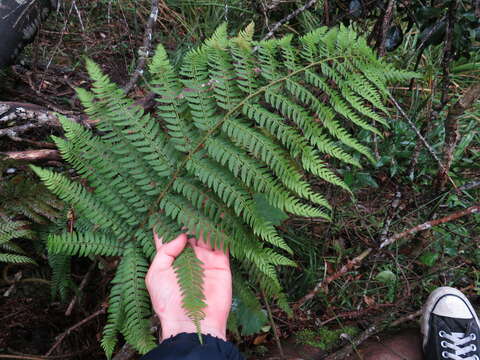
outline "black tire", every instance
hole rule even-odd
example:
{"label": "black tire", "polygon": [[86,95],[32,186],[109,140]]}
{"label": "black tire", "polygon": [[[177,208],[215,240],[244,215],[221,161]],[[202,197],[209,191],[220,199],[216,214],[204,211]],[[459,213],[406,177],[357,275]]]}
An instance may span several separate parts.
{"label": "black tire", "polygon": [[0,3],[0,69],[14,62],[16,58],[25,46],[32,42],[42,21],[46,18],[52,9],[56,4],[56,0],[2,0]]}

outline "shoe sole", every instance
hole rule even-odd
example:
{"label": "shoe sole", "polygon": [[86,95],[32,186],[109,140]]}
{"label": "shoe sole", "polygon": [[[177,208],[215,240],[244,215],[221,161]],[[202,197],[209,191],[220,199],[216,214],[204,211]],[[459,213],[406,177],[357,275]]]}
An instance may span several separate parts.
{"label": "shoe sole", "polygon": [[469,309],[477,323],[480,328],[480,322],[478,317],[473,307],[469,301],[466,297],[462,292],[455,288],[449,287],[439,287],[431,293],[425,304],[423,308],[421,323],[421,332],[423,335],[423,347],[426,347],[427,338],[429,331],[429,323],[430,315],[434,307],[437,303],[440,298],[447,295],[451,295],[456,296],[463,300]]}

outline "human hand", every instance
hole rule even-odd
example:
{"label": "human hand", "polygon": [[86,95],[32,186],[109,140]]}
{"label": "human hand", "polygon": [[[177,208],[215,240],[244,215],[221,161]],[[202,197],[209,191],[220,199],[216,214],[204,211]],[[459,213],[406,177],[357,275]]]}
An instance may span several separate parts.
{"label": "human hand", "polygon": [[182,332],[192,333],[196,332],[194,324],[187,316],[182,306],[182,296],[175,272],[172,265],[175,259],[182,251],[188,243],[193,248],[198,259],[203,263],[204,277],[203,289],[206,300],[205,317],[201,322],[202,333],[207,334],[226,340],[226,332],[227,320],[232,301],[232,279],[229,261],[229,255],[221,250],[215,250],[200,237],[200,239],[187,239],[187,234],[182,234],[169,243],[164,244],[155,232],[154,237],[157,253],[150,267],[146,277],[146,283],[151,299],[153,307],[161,322],[162,328],[162,340]]}

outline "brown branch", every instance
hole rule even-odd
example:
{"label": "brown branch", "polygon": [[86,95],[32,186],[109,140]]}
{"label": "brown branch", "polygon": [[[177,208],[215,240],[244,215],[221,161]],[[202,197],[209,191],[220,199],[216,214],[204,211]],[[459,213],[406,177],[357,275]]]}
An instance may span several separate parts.
{"label": "brown branch", "polygon": [[143,74],[146,63],[149,56],[151,52],[151,46],[153,35],[153,27],[157,20],[159,9],[159,5],[158,0],[151,0],[151,11],[146,25],[142,47],[140,47],[138,51],[139,57],[138,64],[128,83],[124,88],[125,93],[129,93],[133,88]]}
{"label": "brown branch", "polygon": [[395,2],[395,0],[389,0],[389,1],[383,20],[381,34],[381,39],[379,45],[378,52],[380,57],[384,56],[386,51],[385,46],[387,38],[387,34],[390,27],[390,24],[392,19]]}
{"label": "brown branch", "polygon": [[5,160],[12,160],[32,162],[39,161],[51,160],[56,161],[61,160],[58,150],[44,149],[40,149],[38,150],[31,150],[11,152],[0,152],[0,157],[4,156]]}
{"label": "brown branch", "polygon": [[441,106],[445,106],[448,101],[448,91],[451,83],[450,78],[450,73],[449,68],[452,55],[454,51],[453,46],[453,33],[455,22],[455,16],[458,3],[457,1],[451,1],[448,8],[446,28],[445,35],[445,44],[443,49],[442,64],[442,68],[443,74],[442,83]]}
{"label": "brown branch", "polygon": [[356,347],[357,347],[367,339],[388,327],[392,327],[397,326],[408,321],[413,320],[418,317],[422,315],[422,309],[417,311],[400,318],[389,324],[385,325],[384,320],[378,321],[364,331],[346,346],[338,351],[326,357],[325,360],[342,360],[352,353]]}
{"label": "brown branch", "polygon": [[[48,127],[59,128],[60,126],[57,115],[52,111],[40,106],[29,103],[11,102],[3,101],[0,104],[0,125],[3,123],[8,124],[6,123],[16,122],[16,125],[0,129],[0,137],[6,136],[15,140],[18,140],[20,135],[32,129],[46,128]],[[94,122],[90,121],[86,115],[79,115],[77,116],[69,116],[70,119],[87,127]]]}
{"label": "brown branch", "polygon": [[298,308],[302,306],[306,302],[311,299],[319,292],[322,290],[325,290],[330,283],[336,280],[354,268],[360,265],[365,258],[371,253],[373,249],[369,248],[364,251],[359,255],[353,259],[349,261],[344,265],[336,272],[322,281],[317,284],[312,291],[311,291],[295,303],[293,307]]}
{"label": "brown branch", "polygon": [[380,248],[381,249],[393,243],[397,240],[409,235],[417,233],[417,232],[426,230],[438,225],[452,221],[464,216],[480,212],[480,206],[472,206],[468,208],[454,213],[442,218],[429,221],[392,236],[381,243]]}
{"label": "brown branch", "polygon": [[94,261],[90,266],[86,274],[82,280],[76,294],[72,299],[65,313],[65,316],[70,316],[74,306],[78,298],[78,294],[82,292],[82,291],[86,285],[91,275],[97,264],[97,261]]}
{"label": "brown branch", "polygon": [[280,356],[281,359],[284,359],[285,357],[282,345],[279,336],[277,327],[275,322],[273,318],[272,312],[267,298],[263,290],[261,291],[267,310],[267,311],[273,331],[275,340]]}
{"label": "brown branch", "polygon": [[[55,112],[35,104],[27,103],[0,101],[0,126],[4,123],[6,124],[15,121],[19,125],[10,126],[0,130],[0,137],[5,136],[16,141],[31,141],[20,138],[20,135],[32,129],[53,128],[61,129],[61,125]],[[148,93],[146,96],[135,101],[134,106],[140,106],[147,112],[155,106],[155,98],[157,96],[153,93]],[[71,120],[89,128],[98,123],[98,119],[90,119],[86,114],[84,114],[66,116]]]}
{"label": "brown branch", "polygon": [[[294,308],[298,308],[314,297],[319,291],[325,291],[330,283],[338,279],[356,267],[360,266],[364,259],[368,257],[372,253],[373,249],[369,247],[356,257],[345,264],[336,272],[317,284],[313,289],[293,305]],[[382,242],[379,247],[379,250],[391,244],[397,240],[411,234],[428,229],[447,222],[452,221],[464,216],[480,212],[480,206],[473,206],[463,210],[449,215],[443,218],[429,221],[414,227],[398,234],[396,234]]]}
{"label": "brown branch", "polygon": [[445,168],[439,170],[437,174],[435,187],[440,191],[444,188],[447,181],[447,175],[453,161],[453,153],[460,139],[459,128],[459,119],[475,102],[480,96],[480,83],[476,83],[467,89],[464,94],[449,110],[444,123],[445,133],[445,142],[443,148],[443,161]]}
{"label": "brown branch", "polygon": [[106,313],[106,307],[102,305],[102,308],[93,313],[81,321],[67,329],[67,330],[57,337],[57,339],[53,346],[48,351],[45,356],[47,357],[51,355],[52,353],[62,342],[71,332],[82,326],[91,320],[102,314]]}
{"label": "brown branch", "polygon": [[379,242],[383,242],[387,237],[387,235],[389,231],[390,226],[393,220],[397,213],[396,209],[399,207],[402,195],[402,193],[398,190],[398,186],[393,200],[390,204],[384,223],[383,227],[380,233]]}

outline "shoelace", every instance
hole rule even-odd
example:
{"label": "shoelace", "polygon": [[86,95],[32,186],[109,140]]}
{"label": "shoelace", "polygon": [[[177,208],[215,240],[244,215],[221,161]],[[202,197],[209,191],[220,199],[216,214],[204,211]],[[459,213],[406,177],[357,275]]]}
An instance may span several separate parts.
{"label": "shoelace", "polygon": [[472,341],[477,340],[475,334],[456,333],[456,332],[451,333],[447,333],[443,331],[439,331],[439,337],[449,340],[450,342],[443,340],[442,339],[441,344],[442,348],[449,349],[442,352],[442,357],[446,359],[461,360],[480,360],[480,357],[476,354],[472,355],[468,357],[463,357],[463,356],[472,352],[476,352],[477,348],[474,344],[468,345],[467,344]]}

